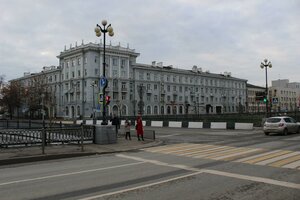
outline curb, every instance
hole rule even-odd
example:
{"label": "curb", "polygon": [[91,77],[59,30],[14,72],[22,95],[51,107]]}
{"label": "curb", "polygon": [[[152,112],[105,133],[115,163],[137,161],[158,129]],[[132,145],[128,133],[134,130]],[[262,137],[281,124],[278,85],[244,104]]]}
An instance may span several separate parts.
{"label": "curb", "polygon": [[164,142],[160,141],[153,141],[153,142],[143,145],[145,146],[122,150],[116,150],[100,152],[95,151],[85,152],[74,153],[50,154],[41,155],[35,156],[30,156],[14,158],[11,158],[0,160],[0,166],[1,166],[26,163],[44,161],[61,159],[88,156],[95,155],[108,154],[126,152],[135,151],[141,149],[160,145]]}

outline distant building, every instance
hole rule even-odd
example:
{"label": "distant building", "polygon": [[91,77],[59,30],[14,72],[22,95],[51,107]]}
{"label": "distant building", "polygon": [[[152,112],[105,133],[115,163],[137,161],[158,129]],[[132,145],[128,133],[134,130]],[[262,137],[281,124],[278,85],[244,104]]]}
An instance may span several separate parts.
{"label": "distant building", "polygon": [[261,100],[257,100],[256,98],[257,94],[262,93],[266,91],[266,89],[267,88],[254,85],[247,83],[247,102],[248,106],[247,107],[247,111],[250,113],[254,113],[265,112],[266,110],[266,108],[265,103]]}
{"label": "distant building", "polygon": [[[147,64],[136,63],[136,58],[140,55],[133,49],[119,46],[106,45],[106,76],[108,80],[107,95],[111,96],[111,102],[108,106],[108,116],[114,113],[124,116],[133,116],[143,112],[143,115],[176,115],[193,114],[216,113],[230,113],[245,112],[247,99],[246,94],[246,89],[247,80],[233,77],[228,71],[221,74],[210,73],[209,71],[203,71],[202,68],[195,66],[190,70],[177,69],[172,66],[164,66],[162,62]],[[59,67],[44,67],[42,72],[34,74],[27,73],[22,77],[11,81],[20,81],[21,85],[26,88],[33,84],[34,77],[40,77],[40,81],[44,82],[44,91],[51,95],[51,101],[47,101],[43,102],[49,117],[77,118],[80,117],[89,118],[93,112],[96,112],[96,116],[102,116],[99,109],[98,99],[99,89],[99,79],[103,71],[103,44],[98,44],[91,43],[84,44],[66,49],[57,56],[59,60]],[[26,103],[22,107],[24,115],[26,112]],[[35,94],[40,97],[43,94]]]}
{"label": "distant building", "polygon": [[295,82],[289,83],[289,79],[280,79],[272,81],[272,85],[269,89],[269,97],[272,104],[271,105],[271,109],[274,111],[284,111],[284,112],[288,111],[292,111],[299,110],[300,104],[300,82]]}

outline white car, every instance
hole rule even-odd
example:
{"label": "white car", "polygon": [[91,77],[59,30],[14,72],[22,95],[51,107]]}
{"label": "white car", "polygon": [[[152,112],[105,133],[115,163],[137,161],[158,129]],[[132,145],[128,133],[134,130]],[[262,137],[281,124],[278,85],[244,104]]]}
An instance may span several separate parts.
{"label": "white car", "polygon": [[269,133],[281,133],[285,135],[286,135],[289,133],[299,133],[300,131],[300,125],[293,118],[286,116],[279,116],[277,117],[273,117],[267,118],[264,124],[263,129],[265,135],[269,135]]}

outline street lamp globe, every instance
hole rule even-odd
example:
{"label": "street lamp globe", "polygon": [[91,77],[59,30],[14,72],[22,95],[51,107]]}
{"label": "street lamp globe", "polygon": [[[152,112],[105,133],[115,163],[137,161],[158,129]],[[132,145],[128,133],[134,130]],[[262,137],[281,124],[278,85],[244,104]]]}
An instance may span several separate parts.
{"label": "street lamp globe", "polygon": [[99,27],[97,27],[99,26],[95,27],[94,31],[95,29],[95,33],[99,33],[101,31]]}
{"label": "street lamp globe", "polygon": [[98,37],[102,36],[101,35],[101,32],[97,32],[96,35]]}
{"label": "street lamp globe", "polygon": [[265,67],[263,63],[261,63],[260,66],[262,69]]}
{"label": "street lamp globe", "polygon": [[109,32],[109,36],[111,36],[111,38],[114,34],[114,32]]}
{"label": "street lamp globe", "polygon": [[105,26],[107,25],[107,20],[102,20],[102,25]]}

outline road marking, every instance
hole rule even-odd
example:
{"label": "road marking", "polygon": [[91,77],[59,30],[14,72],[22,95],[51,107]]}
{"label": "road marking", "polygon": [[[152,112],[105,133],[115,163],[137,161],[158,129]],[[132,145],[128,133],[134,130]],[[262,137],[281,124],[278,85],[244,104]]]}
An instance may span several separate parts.
{"label": "road marking", "polygon": [[300,155],[296,155],[298,156],[293,156],[283,160],[275,162],[269,165],[275,167],[279,167],[285,165],[286,165],[299,160],[300,159]]}
{"label": "road marking", "polygon": [[258,162],[272,158],[286,154],[291,153],[291,151],[281,151],[267,155],[263,156],[253,159],[245,161],[244,163],[253,164],[257,163]]}
{"label": "road marking", "polygon": [[216,160],[220,160],[229,161],[234,160],[238,158],[246,156],[244,155],[246,154],[250,154],[256,152],[262,151],[262,149],[251,149],[247,151],[238,152],[233,154],[227,155],[220,157],[215,158]]}
{"label": "road marking", "polygon": [[134,156],[129,156],[122,154],[118,154],[115,156],[119,157],[131,159],[138,161],[142,161],[146,163],[149,163],[158,165],[165,166],[193,171],[199,174],[201,173],[205,173],[223,176],[234,178],[251,181],[258,182],[280,186],[285,187],[297,189],[300,189],[300,184],[292,183],[293,182],[280,181],[272,179],[260,177],[244,175],[240,174],[233,173],[207,169],[200,169],[183,165],[171,164],[163,162],[156,160],[150,160]]}
{"label": "road marking", "polygon": [[161,181],[152,183],[139,186],[122,190],[107,193],[93,196],[80,199],[78,200],[91,200],[100,198],[114,195],[119,194],[136,190],[144,188],[152,187],[153,186],[162,184],[177,180],[193,176],[197,175],[203,172],[200,171],[198,172],[197,172],[190,174],[177,177]]}
{"label": "road marking", "polygon": [[[191,146],[191,144],[185,143],[183,143],[181,144],[168,145],[164,146],[156,147],[144,149],[145,150],[151,152],[159,152],[166,149],[181,148],[183,148],[187,146]],[[198,144],[194,144],[192,145],[197,145]]]}
{"label": "road marking", "polygon": [[293,156],[298,155],[300,154],[300,152],[294,152],[287,154],[283,155],[270,159],[266,160],[256,163],[258,165],[265,165],[276,162],[277,161],[284,160],[282,159],[288,158]]}
{"label": "road marking", "polygon": [[183,135],[181,134],[177,133],[179,134],[172,134],[168,135],[156,136],[159,138],[170,137],[179,135]]}
{"label": "road marking", "polygon": [[232,173],[225,172],[214,170],[204,170],[204,173],[207,173],[217,175],[225,176],[233,178],[241,179],[250,181],[259,182],[285,187],[297,189],[300,189],[300,184],[292,183],[290,182],[280,181],[272,179],[259,177],[244,175]]}
{"label": "road marking", "polygon": [[267,155],[281,151],[279,150],[274,150],[274,151],[262,153],[263,154],[259,154],[244,158],[233,161],[236,162],[242,162],[252,159],[257,158],[262,156]]}
{"label": "road marking", "polygon": [[189,148],[177,150],[172,151],[162,152],[163,153],[169,153],[167,154],[175,153],[177,155],[185,155],[189,153],[190,153],[204,149],[214,147],[213,145],[204,145],[200,147],[199,146],[198,144],[197,146],[196,146]]}
{"label": "road marking", "polygon": [[141,161],[139,162],[138,162],[126,164],[114,166],[102,168],[93,169],[80,171],[68,173],[63,174],[59,174],[47,176],[34,178],[29,179],[25,179],[13,181],[8,182],[0,183],[0,187],[1,186],[7,185],[20,183],[33,181],[47,179],[59,177],[74,175],[80,174],[93,172],[97,171],[101,171],[111,169],[125,167],[129,166],[142,164],[146,162]]}
{"label": "road marking", "polygon": [[156,160],[145,159],[143,158],[133,156],[129,156],[122,154],[118,154],[115,156],[120,157],[130,159],[146,163],[147,161],[147,163],[151,163],[157,165],[169,167],[183,169],[189,171],[194,171],[198,172],[201,171],[197,168],[194,168],[183,165],[170,164],[165,162],[163,162]]}
{"label": "road marking", "polygon": [[200,158],[211,155],[218,153],[223,152],[226,150],[230,150],[235,148],[234,147],[230,147],[227,146],[223,147],[218,147],[210,149],[203,151],[199,152],[201,153],[196,153],[191,155],[187,155],[192,157],[195,158]]}
{"label": "road marking", "polygon": [[295,168],[300,169],[300,160],[297,161],[283,166],[281,167],[285,168]]}
{"label": "road marking", "polygon": [[[154,149],[150,148],[144,149],[144,151],[167,154],[172,154],[178,156],[183,156],[195,158],[200,158],[218,160],[238,162],[249,164],[266,165],[266,166],[279,167],[287,165],[285,168],[294,168],[294,169],[299,167],[300,153],[299,151],[295,152],[286,150],[275,150],[266,152],[266,149],[257,148],[253,148],[237,147],[216,145],[202,144],[195,144],[181,143],[183,144],[167,145],[162,148],[158,149],[155,147]],[[254,155],[252,154],[257,153]]]}

